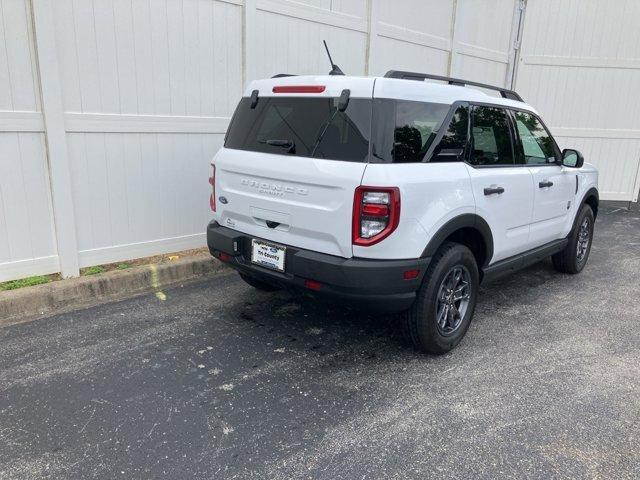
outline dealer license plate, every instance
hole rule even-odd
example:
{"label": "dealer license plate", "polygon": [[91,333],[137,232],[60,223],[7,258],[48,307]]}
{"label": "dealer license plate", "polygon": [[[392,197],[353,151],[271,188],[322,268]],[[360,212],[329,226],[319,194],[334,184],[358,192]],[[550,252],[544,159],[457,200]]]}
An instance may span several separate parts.
{"label": "dealer license plate", "polygon": [[284,272],[284,268],[286,247],[264,242],[260,240],[252,239],[252,246],[251,261],[256,264],[268,268],[282,272]]}

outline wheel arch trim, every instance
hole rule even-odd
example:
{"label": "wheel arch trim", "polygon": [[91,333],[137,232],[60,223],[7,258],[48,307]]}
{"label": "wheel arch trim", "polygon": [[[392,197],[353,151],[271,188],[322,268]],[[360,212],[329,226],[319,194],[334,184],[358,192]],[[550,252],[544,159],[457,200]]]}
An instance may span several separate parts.
{"label": "wheel arch trim", "polygon": [[457,216],[450,220],[438,229],[436,233],[432,235],[421,256],[424,257],[432,257],[448,237],[457,231],[464,228],[472,228],[478,231],[482,237],[485,245],[485,258],[484,265],[479,265],[479,269],[489,264],[493,256],[494,248],[493,236],[490,228],[488,224],[483,218],[476,214],[467,213]]}
{"label": "wheel arch trim", "polygon": [[[570,238],[573,233],[577,227],[578,218],[583,207],[587,202],[588,198],[594,198],[599,205],[599,192],[595,187],[591,187],[586,191],[581,200],[577,209],[573,220],[571,225],[571,229],[568,234],[566,238]],[[594,217],[594,221],[597,216],[597,211],[593,211]]]}
{"label": "wheel arch trim", "polygon": [[[589,198],[595,198],[596,204],[599,205],[599,193],[596,187],[591,187],[584,194],[580,203],[580,209],[586,203]],[[598,216],[597,215],[597,211],[594,211],[594,217]]]}

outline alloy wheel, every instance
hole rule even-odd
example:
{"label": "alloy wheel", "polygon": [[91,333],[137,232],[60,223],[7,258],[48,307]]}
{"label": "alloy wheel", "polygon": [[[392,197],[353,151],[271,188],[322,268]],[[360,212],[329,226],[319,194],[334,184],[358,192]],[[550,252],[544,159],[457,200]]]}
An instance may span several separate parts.
{"label": "alloy wheel", "polygon": [[589,246],[591,239],[590,230],[590,222],[589,218],[584,218],[580,226],[578,234],[578,239],[576,249],[577,259],[580,264],[585,258],[588,251]]}
{"label": "alloy wheel", "polygon": [[437,298],[436,319],[438,329],[444,335],[450,335],[459,329],[469,306],[471,295],[471,276],[467,268],[461,265],[456,265],[449,270],[442,281],[439,289]]}

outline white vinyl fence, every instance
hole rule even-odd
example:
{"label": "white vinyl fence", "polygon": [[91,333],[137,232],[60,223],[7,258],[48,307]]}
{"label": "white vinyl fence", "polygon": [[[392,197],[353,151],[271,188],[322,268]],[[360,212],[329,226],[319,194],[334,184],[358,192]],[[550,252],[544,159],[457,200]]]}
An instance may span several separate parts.
{"label": "white vinyl fence", "polygon": [[36,274],[60,272],[65,276],[76,276],[79,268],[205,245],[204,230],[209,217],[209,160],[220,146],[231,114],[248,80],[280,73],[326,73],[330,69],[321,41],[327,39],[335,60],[348,75],[381,75],[391,68],[421,71],[516,87],[526,100],[537,106],[563,145],[579,147],[602,172],[602,198],[637,201],[640,160],[640,119],[636,91],[640,91],[640,34],[634,23],[640,16],[640,2],[588,0],[579,3],[563,0],[414,0],[0,0],[0,97],[0,281]]}
{"label": "white vinyl fence", "polygon": [[610,200],[637,201],[640,188],[640,94],[640,28],[640,0],[583,0],[579,2],[551,0],[529,0],[526,11],[525,26],[517,73],[516,89],[541,112],[562,148],[575,147],[582,152],[586,160],[599,168],[601,198]]}

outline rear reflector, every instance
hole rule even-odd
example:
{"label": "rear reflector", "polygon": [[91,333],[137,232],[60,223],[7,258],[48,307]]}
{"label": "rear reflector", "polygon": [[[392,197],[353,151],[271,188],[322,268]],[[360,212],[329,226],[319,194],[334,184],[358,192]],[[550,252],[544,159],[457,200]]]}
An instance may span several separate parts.
{"label": "rear reflector", "polygon": [[421,270],[417,269],[412,269],[403,272],[403,279],[406,280],[412,280],[417,278]]}
{"label": "rear reflector", "polygon": [[218,256],[219,260],[223,262],[228,262],[231,258],[231,256],[223,252],[220,252]]}
{"label": "rear reflector", "polygon": [[362,208],[362,214],[368,216],[385,217],[389,215],[389,208],[387,205],[369,204],[365,203]]}
{"label": "rear reflector", "polygon": [[325,92],[326,86],[322,85],[289,85],[285,86],[274,86],[272,90],[273,93],[320,93]]}
{"label": "rear reflector", "polygon": [[322,284],[319,282],[312,280],[307,279],[306,281],[305,279],[305,287],[311,290],[315,290],[316,291],[320,290],[322,288]]}

